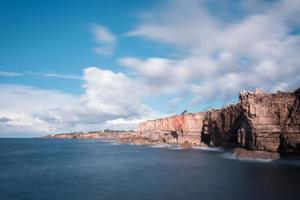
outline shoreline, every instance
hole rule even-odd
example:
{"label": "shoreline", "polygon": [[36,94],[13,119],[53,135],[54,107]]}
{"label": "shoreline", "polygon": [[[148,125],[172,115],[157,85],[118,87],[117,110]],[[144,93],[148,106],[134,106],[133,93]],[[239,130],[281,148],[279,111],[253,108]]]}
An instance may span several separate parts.
{"label": "shoreline", "polygon": [[[290,156],[281,157],[279,153],[275,152],[259,151],[248,150],[241,148],[228,148],[212,146],[204,145],[194,145],[187,143],[180,144],[172,143],[165,143],[161,141],[157,140],[153,140],[148,138],[137,137],[137,136],[134,137],[126,135],[126,138],[121,132],[117,137],[113,137],[110,135],[101,135],[101,137],[97,137],[93,138],[88,136],[86,137],[75,137],[71,134],[61,134],[55,135],[43,137],[41,139],[68,139],[91,140],[99,140],[104,141],[108,143],[124,144],[135,145],[141,145],[156,148],[169,148],[167,147],[185,150],[190,149],[208,151],[223,152],[230,153],[230,158],[239,160],[260,161],[267,162],[271,161],[288,160],[300,160],[300,157],[295,156],[296,159]],[[68,137],[60,137],[63,135]]]}

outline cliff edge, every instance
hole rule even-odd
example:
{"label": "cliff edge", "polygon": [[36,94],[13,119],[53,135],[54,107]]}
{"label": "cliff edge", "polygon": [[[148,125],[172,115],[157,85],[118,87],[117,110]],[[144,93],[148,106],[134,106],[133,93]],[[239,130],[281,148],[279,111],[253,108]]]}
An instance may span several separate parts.
{"label": "cliff edge", "polygon": [[239,103],[220,109],[203,112],[177,115],[161,119],[151,120],[139,124],[137,134],[141,137],[156,141],[160,141],[164,143],[177,144],[206,145],[210,146],[235,147],[243,148],[249,150],[263,151],[285,153],[300,153],[300,88],[293,92],[280,92],[268,94],[258,88],[255,92],[250,92],[244,91],[239,94]]}

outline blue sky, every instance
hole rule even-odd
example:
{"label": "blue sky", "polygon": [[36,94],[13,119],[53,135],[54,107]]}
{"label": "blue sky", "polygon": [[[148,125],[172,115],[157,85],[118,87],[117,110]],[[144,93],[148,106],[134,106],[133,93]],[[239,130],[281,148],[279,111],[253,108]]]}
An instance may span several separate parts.
{"label": "blue sky", "polygon": [[2,130],[1,137],[13,137],[39,135],[55,132],[94,130],[105,128],[135,128],[137,123],[144,120],[179,113],[186,109],[191,112],[195,112],[223,106],[237,101],[238,92],[242,90],[253,90],[259,86],[268,92],[297,89],[300,82],[299,56],[300,48],[300,0],[275,0],[213,1],[197,0],[185,1],[151,0],[69,1],[0,0],[0,89],[3,95],[0,99],[0,126]]}
{"label": "blue sky", "polygon": [[[1,70],[5,71],[28,72],[60,73],[81,75],[82,71],[85,67],[94,65],[109,69],[116,71],[122,71],[123,69],[119,67],[116,58],[128,55],[135,54],[139,56],[145,56],[151,47],[143,44],[145,41],[135,41],[128,37],[123,37],[123,33],[133,27],[139,10],[147,5],[151,6],[150,2],[155,3],[154,1],[131,1],[122,4],[120,1],[90,1],[87,3],[84,1],[33,1],[1,1],[0,14],[2,28],[1,32],[0,47],[1,57],[0,62]],[[91,52],[91,47],[95,44],[89,30],[89,23],[99,23],[110,28],[117,35],[120,44],[113,56],[100,56]],[[41,77],[19,77],[14,80],[6,79],[3,81],[1,76],[1,82],[12,81],[17,83],[35,85],[43,87],[55,89],[59,87],[64,91],[81,93],[82,91],[77,80],[71,84],[64,80],[45,80],[41,82]]]}

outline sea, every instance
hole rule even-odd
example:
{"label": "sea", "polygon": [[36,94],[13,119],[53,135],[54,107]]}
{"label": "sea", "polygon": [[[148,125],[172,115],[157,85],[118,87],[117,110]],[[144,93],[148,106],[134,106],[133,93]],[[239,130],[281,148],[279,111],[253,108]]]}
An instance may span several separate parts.
{"label": "sea", "polygon": [[119,144],[112,141],[68,139],[37,139],[0,139],[0,200],[120,200],[220,200],[287,200],[300,200],[300,162],[296,160],[282,160],[278,161],[262,160],[239,160],[224,150],[215,148],[182,149],[178,146],[166,145],[156,146]]}

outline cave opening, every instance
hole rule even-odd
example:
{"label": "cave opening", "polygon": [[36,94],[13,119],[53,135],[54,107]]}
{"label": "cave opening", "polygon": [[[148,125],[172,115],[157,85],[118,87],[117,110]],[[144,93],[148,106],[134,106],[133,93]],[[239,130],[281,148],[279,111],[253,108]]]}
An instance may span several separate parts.
{"label": "cave opening", "polygon": [[176,142],[178,145],[178,135],[177,131],[171,131],[171,135],[175,140],[176,138]]}
{"label": "cave opening", "polygon": [[201,132],[201,142],[207,145],[210,145],[211,143],[211,138],[209,130],[209,123],[207,119],[205,119],[204,122]]}
{"label": "cave opening", "polygon": [[233,127],[231,131],[234,133],[234,137],[232,142],[236,144],[237,146],[245,148],[249,150],[251,150],[255,149],[255,141],[251,126],[250,122],[249,121],[246,117],[242,115],[242,116],[239,117],[233,125]]}
{"label": "cave opening", "polygon": [[207,145],[210,145],[211,141],[210,136],[209,134],[206,134],[202,132],[201,135],[201,142],[202,142]]}

